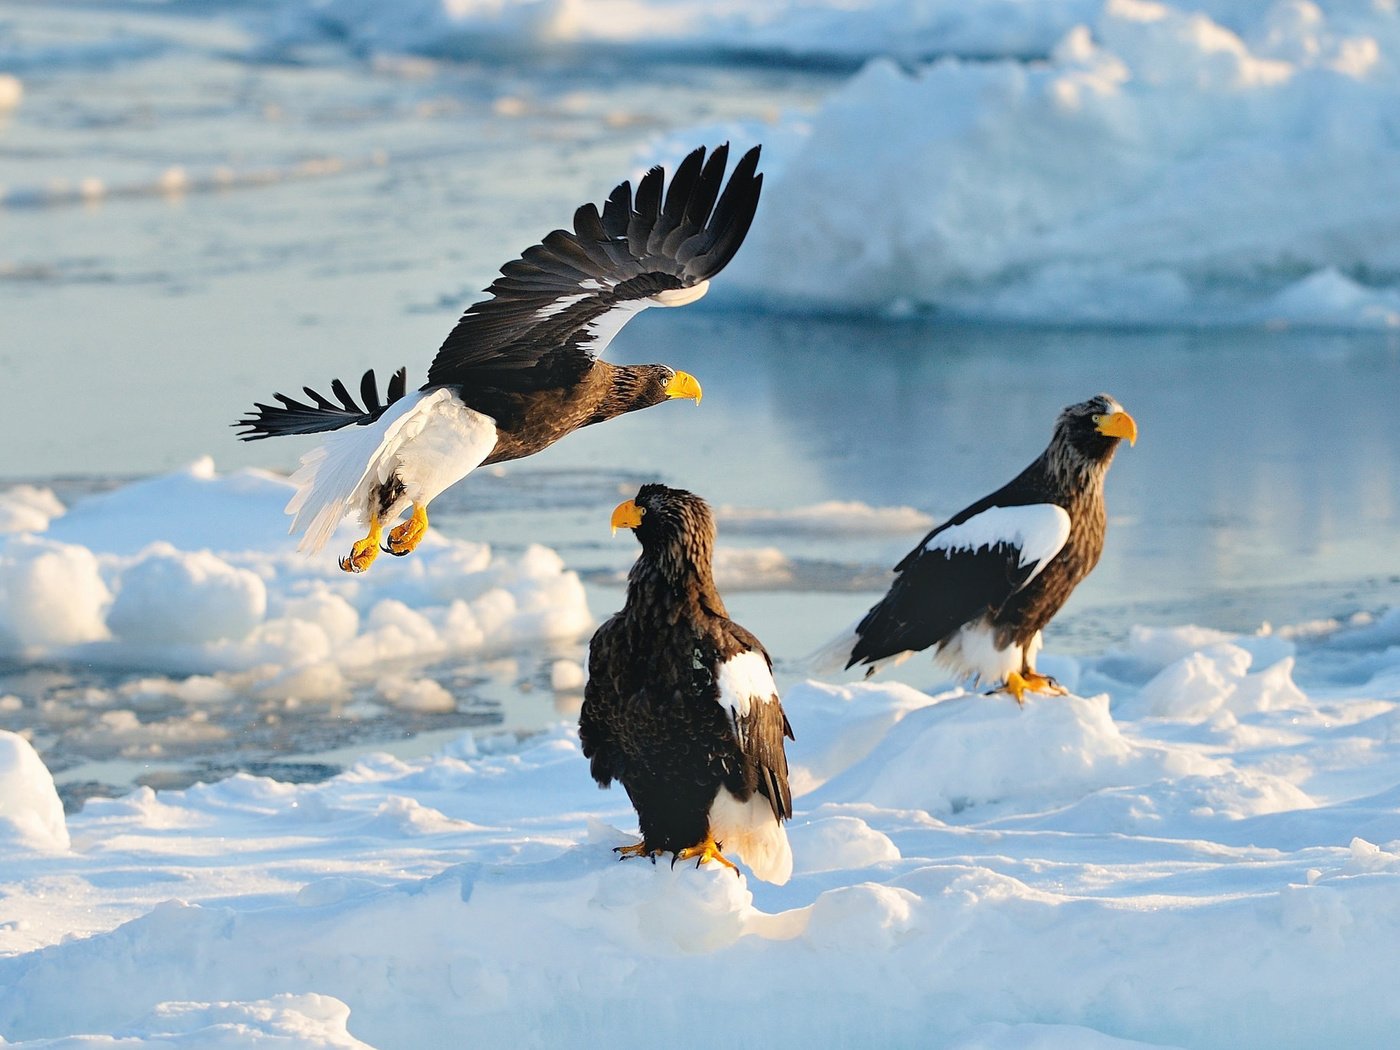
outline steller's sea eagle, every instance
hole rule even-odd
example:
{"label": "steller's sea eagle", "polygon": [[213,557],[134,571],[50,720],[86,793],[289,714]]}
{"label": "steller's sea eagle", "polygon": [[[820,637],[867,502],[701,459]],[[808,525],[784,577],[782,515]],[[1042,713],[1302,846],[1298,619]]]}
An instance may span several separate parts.
{"label": "steller's sea eagle", "polygon": [[1008,484],[967,507],[930,532],[895,568],[896,577],[887,594],[853,628],[821,651],[822,664],[868,665],[867,677],[886,662],[898,662],[933,645],[937,659],[956,673],[995,683],[1022,704],[1025,691],[1064,693],[1054,680],[1034,671],[1042,630],[1100,559],[1107,524],[1102,484],[1120,440],[1136,441],[1136,422],[1112,397],[1102,394],[1061,411],[1047,449]]}
{"label": "steller's sea eagle", "polygon": [[792,873],[792,856],[782,822],[792,816],[784,740],[793,735],[777,694],[768,654],[755,636],[729,618],[711,574],[715,527],[709,507],[698,495],[649,483],[613,511],[612,526],[634,529],[643,550],[629,573],[625,606],[598,629],[590,642],[589,673],[578,727],[583,750],[600,787],[620,780],[638,815],[642,842],[616,849],[623,858],[671,853],[674,859],[713,860],[739,871],[720,851],[731,850],[762,880],[784,884]]}
{"label": "steller's sea eagle", "polygon": [[[589,202],[575,211],[572,231],[557,229],[503,267],[485,299],[470,306],[439,349],[421,389],[406,395],[404,369],[394,375],[381,402],[372,369],[361,380],[362,407],[338,379],[331,384],[338,404],[305,387],[308,403],[277,393],[277,405],[260,404],[238,423],[243,441],[283,435],[334,432],[305,456],[291,479],[299,486],[287,506],[302,550],[319,551],[345,516],[356,516],[369,530],[339,563],[346,571],[364,571],[382,549],[398,556],[413,551],[427,528],[427,504],[478,466],[531,456],[578,428],[675,398],[701,399],[701,386],[692,376],[660,364],[614,366],[598,357],[632,316],[650,306],[682,306],[701,298],[741,245],[754,217],[762,182],[758,146],[745,153],[725,182],[728,144],[710,153],[699,147],[682,160],[665,188],[662,168],[653,166],[633,190],[628,180],[617,185],[600,210]],[[386,529],[411,507],[411,517],[384,535]]]}

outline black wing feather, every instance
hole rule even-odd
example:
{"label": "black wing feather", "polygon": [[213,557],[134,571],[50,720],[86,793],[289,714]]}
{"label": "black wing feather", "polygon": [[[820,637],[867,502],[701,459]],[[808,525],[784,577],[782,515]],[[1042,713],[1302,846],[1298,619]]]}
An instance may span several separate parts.
{"label": "black wing feather", "polygon": [[451,384],[469,387],[489,382],[523,390],[560,373],[550,367],[531,372],[547,358],[563,354],[591,360],[594,353],[590,324],[611,311],[663,291],[694,286],[722,271],[743,242],[757,207],[762,179],[756,173],[760,148],[747,151],[724,182],[729,153],[727,143],[707,154],[703,146],[691,152],[676,169],[667,188],[662,168],[651,168],[634,189],[629,181],[617,185],[606,199],[602,211],[588,203],[575,211],[572,230],[555,230],[501,269],[501,274],[486,291],[490,297],[469,307],[442,345],[428,373],[428,385]]}
{"label": "black wing feather", "polygon": [[309,400],[304,403],[280,393],[273,394],[280,407],[256,402],[252,412],[232,425],[246,429],[237,436],[242,440],[249,441],[275,436],[319,433],[336,430],[354,424],[366,424],[378,418],[391,405],[403,397],[406,391],[406,368],[400,368],[389,381],[385,401],[380,402],[374,371],[370,369],[363,374],[360,388],[364,406],[357,403],[341,380],[332,380],[331,390],[339,401],[337,405],[309,387],[302,388]]}
{"label": "black wing feather", "polygon": [[[751,697],[747,714],[742,716],[735,712],[734,721],[738,745],[744,760],[744,791],[735,792],[741,797],[748,791],[756,790],[768,800],[776,820],[790,819],[793,811],[784,741],[795,737],[776,693],[769,697]],[[726,620],[723,629],[738,653],[755,652],[762,656],[772,673],[771,658],[757,638],[739,624]]]}
{"label": "black wing feather", "polygon": [[1013,544],[1003,543],[973,551],[961,550],[949,552],[916,548],[897,566],[897,577],[884,598],[867,613],[856,629],[858,638],[846,666],[869,663],[910,650],[920,651],[949,637],[956,630],[989,610],[997,610],[1026,584],[1037,564],[1020,565],[1021,549]]}

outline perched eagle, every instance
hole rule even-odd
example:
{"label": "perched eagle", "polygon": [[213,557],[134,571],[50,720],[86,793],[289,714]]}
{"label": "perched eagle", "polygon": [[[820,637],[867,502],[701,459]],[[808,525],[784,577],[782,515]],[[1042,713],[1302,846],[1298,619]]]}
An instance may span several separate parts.
{"label": "perched eagle", "polygon": [[[614,189],[601,209],[585,203],[574,214],[573,231],[556,230],[502,268],[486,299],[469,307],[439,349],[421,389],[406,396],[404,369],[394,375],[381,402],[372,369],[361,379],[362,408],[338,379],[331,384],[338,404],[305,387],[308,403],[276,393],[277,406],[262,404],[236,424],[243,440],[334,431],[322,444],[304,456],[292,479],[299,487],[287,506],[303,550],[319,551],[345,516],[354,514],[369,531],[339,563],[345,571],[365,571],[381,549],[398,556],[412,552],[426,530],[428,502],[479,466],[533,455],[576,429],[675,398],[701,399],[701,387],[692,376],[660,364],[615,366],[598,358],[631,316],[652,305],[679,306],[698,300],[740,247],[754,218],[762,183],[756,146],[742,157],[725,183],[728,145],[710,153],[699,147],[680,162],[667,189],[661,167],[653,167],[633,189],[626,180]],[[411,507],[411,518],[384,534],[385,529]]]}
{"label": "perched eagle", "polygon": [[625,606],[598,629],[590,643],[589,673],[579,724],[580,739],[594,778],[603,788],[619,779],[638,813],[642,842],[616,850],[625,857],[672,854],[674,859],[715,860],[739,872],[720,850],[729,848],[766,882],[785,883],[791,875],[792,856],[782,821],[793,815],[783,739],[793,735],[778,698],[768,654],[755,636],[729,619],[711,574],[715,527],[709,506],[695,494],[649,483],[613,511],[612,526],[634,529],[643,549],[629,574]]}
{"label": "perched eagle", "polygon": [[933,530],[895,568],[896,577],[885,597],[865,614],[854,629],[823,649],[823,656],[847,667],[868,664],[867,677],[887,661],[897,662],[933,645],[937,659],[957,673],[996,683],[1022,703],[1025,691],[1063,693],[1053,679],[1035,672],[1035,660],[1042,643],[1041,631],[1097,563],[1102,552],[1106,526],[1103,486],[1105,474],[1121,439],[1136,442],[1136,422],[1112,397],[1103,394],[1063,409],[1046,450],[1007,485],[967,507]]}

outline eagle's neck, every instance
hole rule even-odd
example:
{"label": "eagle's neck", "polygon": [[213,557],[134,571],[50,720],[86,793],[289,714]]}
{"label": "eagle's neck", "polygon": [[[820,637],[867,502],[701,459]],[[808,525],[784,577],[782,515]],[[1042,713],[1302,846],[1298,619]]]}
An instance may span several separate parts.
{"label": "eagle's neck", "polygon": [[1066,495],[1079,493],[1101,500],[1105,476],[1116,450],[1117,441],[1108,444],[1099,456],[1086,456],[1068,442],[1057,438],[1046,450],[1042,457],[1043,468],[1053,487]]}
{"label": "eagle's neck", "polygon": [[712,566],[713,542],[709,536],[691,535],[682,540],[675,540],[656,549],[643,551],[629,573],[628,604],[632,605],[634,597],[641,607],[682,608],[690,615],[709,614],[727,617],[727,611],[714,583]]}
{"label": "eagle's neck", "polygon": [[603,391],[600,401],[582,425],[589,425],[607,420],[626,413],[653,406],[666,399],[665,388],[669,371],[663,365],[630,365],[616,366],[604,361],[597,361],[594,366],[597,379]]}

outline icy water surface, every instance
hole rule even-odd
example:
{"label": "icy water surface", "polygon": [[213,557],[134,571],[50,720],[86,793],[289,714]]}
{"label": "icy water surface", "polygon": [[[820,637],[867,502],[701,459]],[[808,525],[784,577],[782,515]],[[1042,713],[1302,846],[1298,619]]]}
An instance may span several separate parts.
{"label": "icy water surface", "polygon": [[[33,6],[10,24],[14,54],[26,55],[24,104],[0,130],[0,363],[8,388],[0,478],[50,484],[64,501],[212,453],[222,470],[249,464],[289,471],[306,442],[236,443],[227,424],[269,393],[403,365],[420,382],[438,341],[499,264],[613,185],[678,128],[715,128],[814,104],[833,83],[823,70],[644,65],[546,63],[532,68],[317,56],[293,64],[254,54],[235,23]],[[1142,440],[1119,455],[1108,480],[1111,529],[1103,562],[1047,636],[1047,652],[1088,653],[1121,641],[1132,623],[1198,623],[1235,630],[1379,608],[1400,601],[1399,343],[1394,336],[1284,331],[1091,331],[976,328],[912,321],[772,315],[725,297],[722,278],[713,297],[694,309],[646,313],[614,343],[614,361],[664,360],[701,378],[704,404],[668,405],[579,434],[535,459],[471,479],[435,503],[437,528],[509,549],[542,542],[585,577],[595,617],[615,610],[635,542],[607,534],[608,509],[646,479],[690,487],[721,507],[782,511],[830,501],[913,507],[935,521],[1002,483],[1040,451],[1059,407],[1106,389],[1138,418]],[[137,713],[188,730],[158,753],[123,754],[105,741],[87,690],[130,684],[144,670],[0,664],[0,691],[36,699],[22,714],[0,712],[0,728],[29,729],[72,799],[134,783],[181,783],[244,768],[315,779],[370,745],[424,749],[465,723],[528,731],[570,713],[578,695],[549,688],[550,662],[583,659],[583,640],[556,650],[428,668],[460,698],[457,713],[344,718],[341,710],[273,711],[252,698],[198,715],[235,728],[237,745],[207,742],[191,712],[177,705]],[[921,529],[882,535],[721,517],[721,547],[758,551],[728,576],[731,609],[788,666],[864,610]],[[919,659],[901,672],[925,687],[940,677]]]}

